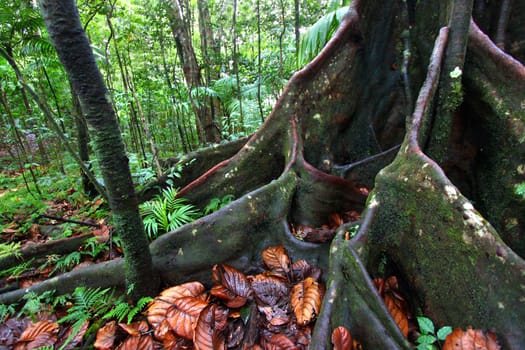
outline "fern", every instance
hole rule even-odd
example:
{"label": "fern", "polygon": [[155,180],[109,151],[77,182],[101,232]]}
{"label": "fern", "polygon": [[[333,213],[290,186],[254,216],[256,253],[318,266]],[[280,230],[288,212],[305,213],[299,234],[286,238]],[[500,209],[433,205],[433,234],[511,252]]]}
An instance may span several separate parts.
{"label": "fern", "polygon": [[58,271],[64,272],[70,269],[74,266],[80,263],[81,259],[81,253],[77,251],[78,252],[73,252],[69,254],[59,258],[55,261],[55,268],[48,274],[50,275],[54,274],[57,270]]}
{"label": "fern", "polygon": [[13,278],[17,278],[23,273],[27,271],[32,269],[32,265],[35,259],[34,258],[30,259],[30,260],[12,267],[8,269],[0,271],[0,277],[5,277],[9,276]]}
{"label": "fern", "polygon": [[105,313],[111,306],[111,300],[113,296],[112,294],[108,294],[110,288],[102,289],[98,288],[94,289],[82,287],[77,287],[73,293],[74,305],[68,310],[68,314],[59,320],[58,323],[71,322],[76,323],[80,321],[84,321],[95,317]]}
{"label": "fern", "polygon": [[15,314],[16,310],[16,304],[0,304],[0,322],[4,322],[8,317]]}
{"label": "fern", "polygon": [[113,318],[117,319],[118,322],[120,322],[128,315],[132,308],[132,306],[128,304],[129,303],[123,301],[119,303],[107,313],[103,315],[102,319],[109,319]]}
{"label": "fern", "polygon": [[21,245],[19,242],[11,242],[9,243],[0,243],[0,258],[3,258],[7,256],[14,255],[18,258],[21,257],[20,249]]}
{"label": "fern", "polygon": [[18,313],[18,317],[25,315],[29,316],[34,323],[38,319],[38,315],[46,311],[51,312],[52,308],[55,290],[51,290],[40,294],[31,291],[25,294],[22,299],[26,301]]}
{"label": "fern", "polygon": [[138,301],[136,305],[129,311],[127,318],[127,324],[131,323],[132,319],[140,312],[152,301],[153,301],[153,298],[149,297],[143,297],[138,300]]}
{"label": "fern", "polygon": [[114,298],[112,293],[108,294],[111,288],[103,289],[98,288],[94,289],[82,287],[77,287],[73,293],[74,305],[67,311],[67,315],[56,321],[59,323],[72,323],[72,331],[70,336],[66,340],[60,349],[62,349],[76,336],[85,322],[107,313],[114,303],[112,301]]}
{"label": "fern", "polygon": [[99,254],[110,249],[107,243],[101,243],[99,242],[97,237],[91,237],[84,242],[83,247],[85,250],[82,251],[82,253],[91,256],[92,258],[96,258]]}
{"label": "fern", "polygon": [[118,303],[115,307],[102,317],[103,319],[116,318],[119,323],[126,317],[128,325],[138,313],[142,311],[147,304],[154,299],[150,297],[142,297],[137,303],[134,307],[126,302],[122,302]]}
{"label": "fern", "polygon": [[153,240],[161,234],[175,229],[198,218],[200,215],[199,211],[192,205],[188,203],[186,199],[182,198],[177,198],[177,191],[174,187],[165,189],[151,201],[143,203],[140,207],[140,211],[143,218],[144,226],[150,240]]}

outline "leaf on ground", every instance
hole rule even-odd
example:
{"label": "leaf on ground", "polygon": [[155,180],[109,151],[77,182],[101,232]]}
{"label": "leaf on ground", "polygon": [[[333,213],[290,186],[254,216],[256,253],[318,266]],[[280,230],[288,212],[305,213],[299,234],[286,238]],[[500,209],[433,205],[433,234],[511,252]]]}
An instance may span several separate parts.
{"label": "leaf on ground", "polygon": [[224,264],[222,265],[214,265],[212,272],[214,281],[219,284],[212,288],[211,294],[217,297],[223,301],[225,305],[231,308],[238,308],[243,306],[252,292],[250,284],[245,275],[233,267]]}
{"label": "leaf on ground", "polygon": [[241,318],[234,318],[232,321],[227,323],[227,327],[225,331],[226,337],[226,345],[228,349],[235,348],[239,347],[239,346],[243,341],[246,329],[246,326]]}
{"label": "leaf on ground", "polygon": [[[82,342],[90,324],[89,320],[86,320],[77,331],[71,326],[66,333],[61,337],[60,341],[56,344],[55,348],[63,350],[70,350],[77,349]],[[67,340],[68,342],[63,348],[62,346]],[[71,335],[72,339],[68,341]],[[77,332],[73,336],[73,332]]]}
{"label": "leaf on ground", "polygon": [[266,320],[268,321],[270,325],[275,326],[281,326],[290,323],[289,308],[289,304],[284,302],[281,303],[271,306],[258,306],[259,312],[265,315]]}
{"label": "leaf on ground", "polygon": [[162,342],[163,349],[190,349],[192,344],[190,341],[179,336],[174,333],[171,328],[168,321],[165,318],[158,327],[154,329],[154,338]]}
{"label": "leaf on ground", "polygon": [[27,325],[31,322],[29,317],[20,318],[16,317],[10,319],[0,324],[0,338],[2,342],[2,345],[7,346],[13,346],[18,340],[20,336],[27,327]]}
{"label": "leaf on ground", "polygon": [[352,350],[353,346],[352,337],[350,333],[345,327],[341,326],[335,328],[332,334],[331,341],[334,346],[334,350]]}
{"label": "leaf on ground", "polygon": [[497,350],[501,349],[497,342],[495,334],[491,332],[484,333],[482,330],[477,329],[473,329],[469,327],[466,332],[457,327],[451,334],[449,334],[445,340],[442,350]]}
{"label": "leaf on ground", "polygon": [[290,259],[286,250],[285,246],[279,245],[281,246],[273,246],[265,248],[262,252],[262,257],[265,264],[272,272],[283,275],[287,275],[290,270]]}
{"label": "leaf on ground", "polygon": [[282,334],[275,334],[271,336],[269,340],[270,344],[277,346],[277,349],[296,350],[300,349],[299,347],[295,345],[295,342],[288,338],[286,335]]}
{"label": "leaf on ground", "polygon": [[373,283],[376,289],[377,289],[378,294],[382,299],[384,296],[384,288],[385,282],[383,278],[375,278],[374,280],[373,278]]}
{"label": "leaf on ground", "polygon": [[219,307],[215,304],[211,304],[202,310],[199,316],[195,329],[193,341],[196,349],[199,350],[221,350],[226,349],[224,334],[221,331],[225,328],[228,314],[228,310]]}
{"label": "leaf on ground", "polygon": [[380,278],[373,279],[373,282],[378,291],[378,294],[383,298],[384,302],[392,317],[400,329],[405,338],[407,337],[409,332],[412,327],[411,323],[412,315],[408,303],[400,291],[397,279],[395,276],[391,276],[385,280]]}
{"label": "leaf on ground", "polygon": [[297,281],[302,280],[308,277],[313,277],[316,281],[320,279],[322,275],[322,271],[319,267],[312,265],[308,264],[307,260],[300,260],[293,263],[291,267],[292,273],[292,280]]}
{"label": "leaf on ground", "polygon": [[322,289],[320,284],[312,278],[310,277],[298,283],[292,288],[291,297],[291,302],[298,324],[302,326],[306,325],[312,321],[319,313],[324,292]]}
{"label": "leaf on ground", "polygon": [[200,282],[189,282],[166,289],[150,303],[146,311],[148,321],[152,326],[153,328],[157,328],[166,317],[167,311],[173,304],[175,300],[182,297],[191,296],[195,297],[203,295],[205,288]]}
{"label": "leaf on ground", "polygon": [[136,322],[129,324],[124,323],[120,323],[118,324],[120,328],[130,335],[133,336],[137,337],[142,335],[149,331],[149,325],[144,321],[139,321],[141,322]]}
{"label": "leaf on ground", "polygon": [[289,294],[289,289],[286,280],[280,277],[271,275],[267,276],[263,274],[259,274],[255,276],[248,276],[254,293],[256,297],[257,304],[260,305],[261,304],[271,306],[277,304],[281,299]]}
{"label": "leaf on ground", "polygon": [[125,339],[115,350],[155,350],[153,338],[149,335],[144,335],[140,336],[131,336]]}
{"label": "leaf on ground", "polygon": [[405,338],[407,337],[409,329],[408,323],[408,319],[407,315],[405,311],[405,306],[397,299],[390,294],[386,294],[384,300],[386,306],[395,322],[398,326]]}
{"label": "leaf on ground", "polygon": [[199,298],[191,296],[187,296],[176,299],[173,304],[168,310],[167,315],[167,319],[173,331],[178,335],[187,339],[192,340],[194,335],[194,328],[200,313],[208,304],[207,302]]}
{"label": "leaf on ground", "polygon": [[96,340],[94,346],[95,349],[100,350],[108,350],[112,349],[114,344],[116,334],[117,325],[117,321],[111,321],[107,323],[97,331]]}
{"label": "leaf on ground", "polygon": [[55,322],[53,322],[46,320],[35,323],[36,324],[30,323],[23,333],[21,335],[19,339],[19,343],[27,343],[24,348],[31,349],[35,349],[40,347],[49,346],[53,346],[56,342],[58,338],[59,325]]}
{"label": "leaf on ground", "polygon": [[93,230],[92,232],[93,234],[96,238],[99,243],[102,243],[107,242],[110,236],[110,229],[107,225],[103,224],[103,219],[102,222],[99,222],[100,227]]}
{"label": "leaf on ground", "polygon": [[331,213],[328,218],[330,228],[337,228],[342,225],[344,224],[343,218],[342,218],[340,214],[336,213]]}

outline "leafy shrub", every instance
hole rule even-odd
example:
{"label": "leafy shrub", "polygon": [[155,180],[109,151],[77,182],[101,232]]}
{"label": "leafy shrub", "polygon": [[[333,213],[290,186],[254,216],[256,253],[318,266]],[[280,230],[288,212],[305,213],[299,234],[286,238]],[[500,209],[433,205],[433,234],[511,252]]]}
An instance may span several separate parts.
{"label": "leafy shrub", "polygon": [[417,345],[416,349],[421,350],[436,350],[439,348],[434,344],[440,341],[444,341],[448,335],[452,332],[452,328],[448,326],[441,327],[436,333],[433,321],[426,317],[417,317],[419,327],[421,334],[416,341],[418,345]]}

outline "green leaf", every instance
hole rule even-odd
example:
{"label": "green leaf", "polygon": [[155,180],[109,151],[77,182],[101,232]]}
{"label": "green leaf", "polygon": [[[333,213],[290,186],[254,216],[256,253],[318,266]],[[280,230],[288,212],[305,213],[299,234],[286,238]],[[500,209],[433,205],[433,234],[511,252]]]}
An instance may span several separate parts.
{"label": "green leaf", "polygon": [[437,340],[435,336],[426,334],[422,334],[424,335],[420,335],[416,342],[420,344],[425,344],[429,345],[434,343]]}
{"label": "green leaf", "polygon": [[452,327],[448,326],[445,326],[441,328],[437,331],[437,338],[440,340],[445,340],[447,336],[451,333],[452,333]]}
{"label": "green leaf", "polygon": [[426,317],[422,317],[418,316],[417,319],[421,334],[434,334],[435,332],[435,328],[433,323],[430,319]]}
{"label": "green leaf", "polygon": [[420,344],[416,346],[416,349],[421,350],[437,350],[437,347],[435,345],[429,344]]}

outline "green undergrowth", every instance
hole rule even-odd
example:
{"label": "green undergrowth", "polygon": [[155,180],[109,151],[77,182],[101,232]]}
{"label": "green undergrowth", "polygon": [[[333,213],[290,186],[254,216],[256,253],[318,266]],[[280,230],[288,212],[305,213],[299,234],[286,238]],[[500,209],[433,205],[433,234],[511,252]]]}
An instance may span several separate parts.
{"label": "green undergrowth", "polygon": [[4,322],[13,317],[18,318],[29,317],[33,322],[58,317],[58,323],[71,328],[72,331],[62,348],[72,341],[86,322],[90,323],[84,338],[88,339],[93,334],[106,322],[112,320],[128,323],[133,322],[149,302],[154,300],[150,297],[143,297],[135,303],[130,300],[129,295],[134,287],[129,288],[125,295],[116,295],[114,291],[109,288],[104,289],[94,288],[77,287],[73,293],[55,296],[55,291],[47,291],[41,294],[37,294],[29,291],[18,304],[0,304],[0,322]]}

